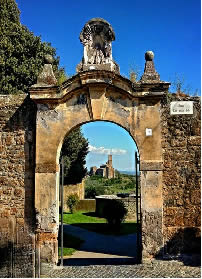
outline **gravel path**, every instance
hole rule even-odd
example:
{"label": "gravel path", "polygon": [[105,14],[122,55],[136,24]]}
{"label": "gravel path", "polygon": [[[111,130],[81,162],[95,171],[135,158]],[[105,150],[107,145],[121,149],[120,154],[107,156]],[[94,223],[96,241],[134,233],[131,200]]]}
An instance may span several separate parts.
{"label": "gravel path", "polygon": [[69,258],[64,260],[64,267],[56,266],[53,268],[48,267],[43,270],[42,278],[201,278],[200,260],[198,254],[194,259],[194,255],[182,257],[177,259],[170,259],[160,260],[154,259],[148,262],[141,264],[135,264],[136,252],[136,235],[132,234],[127,236],[107,236],[92,232],[70,225],[65,225],[63,230],[84,240],[85,241],[78,251]]}
{"label": "gravel path", "polygon": [[182,262],[176,261],[161,261],[155,260],[150,263],[134,265],[99,265],[77,266],[55,267],[54,269],[47,271],[45,275],[41,276],[43,278],[201,278],[201,271],[200,267],[186,266]]}

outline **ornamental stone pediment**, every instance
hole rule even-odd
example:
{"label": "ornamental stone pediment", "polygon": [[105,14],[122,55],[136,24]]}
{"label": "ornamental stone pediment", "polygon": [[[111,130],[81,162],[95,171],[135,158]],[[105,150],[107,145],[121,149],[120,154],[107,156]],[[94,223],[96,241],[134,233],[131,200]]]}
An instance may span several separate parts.
{"label": "ornamental stone pediment", "polygon": [[170,83],[166,82],[150,83],[145,83],[139,82],[133,83],[128,79],[111,71],[99,70],[93,70],[79,73],[66,81],[60,86],[45,87],[40,85],[31,87],[30,91],[30,95],[32,99],[36,102],[47,101],[60,103],[72,96],[72,94],[77,94],[81,90],[87,90],[91,87],[99,87],[100,89],[104,88],[108,90],[113,89],[122,94],[127,95],[131,98],[142,97],[157,97],[164,95],[167,91],[169,87]]}

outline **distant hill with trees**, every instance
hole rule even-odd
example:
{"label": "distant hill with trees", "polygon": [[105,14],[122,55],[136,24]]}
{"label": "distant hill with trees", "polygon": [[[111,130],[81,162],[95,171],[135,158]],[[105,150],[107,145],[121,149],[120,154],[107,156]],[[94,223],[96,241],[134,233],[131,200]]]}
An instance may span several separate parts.
{"label": "distant hill with trees", "polygon": [[120,193],[127,193],[134,194],[135,192],[136,183],[135,180],[135,176],[124,174],[119,173],[119,176],[115,178],[108,179],[104,177],[98,176],[97,175],[91,176],[86,179],[85,180],[85,198],[95,198],[95,196],[100,195],[108,195]]}

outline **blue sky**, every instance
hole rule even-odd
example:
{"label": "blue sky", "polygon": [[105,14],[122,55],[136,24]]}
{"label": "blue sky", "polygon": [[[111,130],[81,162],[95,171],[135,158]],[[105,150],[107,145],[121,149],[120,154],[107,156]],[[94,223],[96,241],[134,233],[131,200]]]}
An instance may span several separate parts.
{"label": "blue sky", "polygon": [[84,135],[89,141],[89,149],[90,151],[86,159],[86,165],[89,170],[91,166],[95,166],[99,167],[101,164],[106,163],[109,154],[112,154],[113,165],[115,169],[127,171],[134,171],[134,165],[135,163],[134,158],[136,149],[136,145],[132,138],[126,130],[117,125],[113,123],[101,121],[97,121],[95,122],[91,122],[86,124],[82,126],[82,131]]}
{"label": "blue sky", "polygon": [[[154,60],[156,69],[160,75],[162,81],[173,81],[176,73],[182,78],[184,78],[184,88],[191,88],[192,92],[198,89],[200,95],[201,81],[201,0],[152,0],[127,0],[123,1],[105,0],[100,1],[90,0],[83,1],[83,0],[72,1],[62,0],[18,0],[16,1],[21,12],[21,22],[27,26],[35,35],[40,35],[43,41],[51,42],[52,46],[57,49],[57,55],[60,56],[60,65],[65,67],[67,74],[71,75],[75,74],[76,65],[81,61],[83,53],[83,48],[79,40],[79,35],[85,23],[93,17],[102,17],[112,25],[117,39],[112,43],[112,54],[115,61],[119,64],[121,74],[127,76],[131,66],[138,67],[142,76],[144,68],[144,55],[147,50],[152,50],[155,55]],[[98,149],[102,147],[106,149],[110,148],[127,150],[128,154],[133,157],[134,145],[126,131],[119,127],[115,129],[117,136],[112,138],[113,133],[109,134],[109,125],[114,126],[108,123],[101,127],[95,122],[82,128],[85,135],[90,140],[90,145]],[[127,162],[132,161],[129,165],[133,165],[132,159],[128,160],[126,153],[121,155],[114,155],[114,163],[116,168],[121,169],[123,168],[128,169]],[[94,166],[107,161],[107,154],[103,155],[95,152],[94,148],[94,155],[92,151],[88,156],[87,160],[92,161],[92,156],[94,156]],[[96,137],[102,129],[102,137]],[[122,167],[122,162],[126,162]]]}

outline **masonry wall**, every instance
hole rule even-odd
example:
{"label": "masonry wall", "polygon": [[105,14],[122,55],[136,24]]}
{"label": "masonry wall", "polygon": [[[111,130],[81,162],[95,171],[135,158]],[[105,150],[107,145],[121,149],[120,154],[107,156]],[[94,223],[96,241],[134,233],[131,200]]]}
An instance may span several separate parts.
{"label": "masonry wall", "polygon": [[77,194],[80,200],[84,199],[84,179],[82,182],[74,185],[64,185],[63,195],[64,203],[64,210],[65,212],[69,212],[69,209],[67,205],[67,200],[69,196],[69,195],[73,194]]}
{"label": "masonry wall", "polygon": [[[15,96],[0,96],[0,277],[34,277],[35,273],[34,267],[37,260],[37,254],[35,257],[35,221],[36,215],[34,209],[34,201],[35,191],[34,179],[35,163],[35,140],[36,108],[33,102],[25,95],[19,95]],[[194,114],[190,115],[170,116],[170,102],[163,99],[161,109],[161,126],[163,153],[163,221],[163,230],[164,238],[163,253],[191,252],[198,252],[200,245],[200,145],[201,141],[200,136],[200,102],[199,98],[187,98],[182,99],[194,101]],[[150,214],[151,220],[148,224],[152,224],[156,227],[152,214]],[[146,176],[147,180],[147,188],[152,182],[151,175],[149,180]],[[153,228],[149,227],[150,235],[153,231]]]}
{"label": "masonry wall", "polygon": [[0,277],[34,277],[35,247],[35,242],[34,227],[35,223],[34,202],[34,162],[35,152],[34,148],[35,134],[35,106],[26,95],[19,95],[15,96],[0,96]]}
{"label": "masonry wall", "polygon": [[180,101],[181,100],[194,102],[194,111],[193,115],[170,115],[170,100],[168,101],[164,100],[162,106],[162,140],[164,165],[163,170],[163,219],[164,241],[164,253],[182,253],[189,252],[193,253],[200,252],[200,238],[201,204],[200,181],[201,176],[200,153],[201,155],[200,118],[201,114],[200,99],[196,97],[189,97],[179,98],[175,97],[174,101]]}

